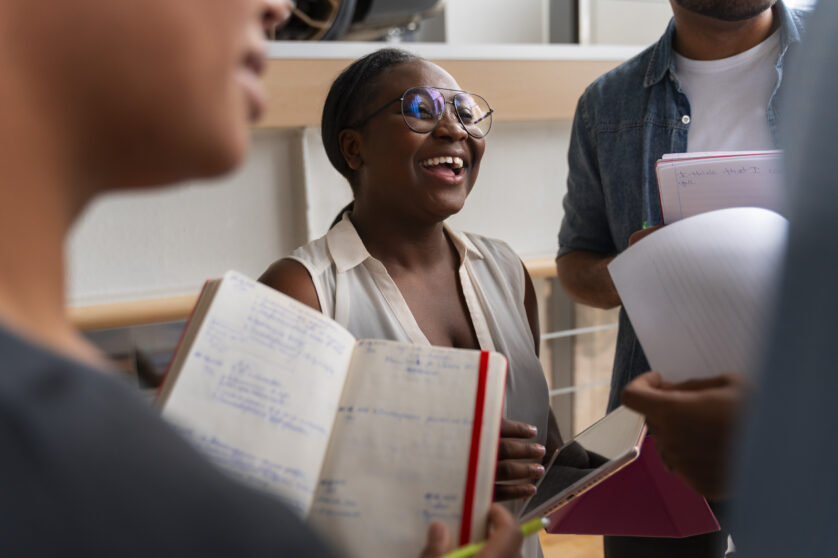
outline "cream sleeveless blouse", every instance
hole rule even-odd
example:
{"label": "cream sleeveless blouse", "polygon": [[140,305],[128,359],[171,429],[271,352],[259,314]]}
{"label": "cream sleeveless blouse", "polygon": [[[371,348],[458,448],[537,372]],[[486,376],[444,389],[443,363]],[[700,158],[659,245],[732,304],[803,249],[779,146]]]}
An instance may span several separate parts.
{"label": "cream sleeveless blouse", "polygon": [[[472,234],[457,233],[445,224],[445,230],[460,256],[459,278],[480,349],[498,351],[507,357],[509,364],[504,414],[506,418],[534,425],[538,428],[537,442],[544,444],[548,425],[549,400],[547,383],[534,349],[534,343],[524,304],[525,283],[524,272],[520,259],[506,243]],[[419,327],[404,298],[382,263],[370,255],[346,212],[340,221],[324,236],[294,251],[289,257],[303,265],[312,278],[322,312],[336,320],[358,338],[379,338],[425,345],[431,345]],[[541,556],[536,537],[531,537],[525,545],[524,557]],[[510,509],[516,514],[522,502],[518,502]]]}

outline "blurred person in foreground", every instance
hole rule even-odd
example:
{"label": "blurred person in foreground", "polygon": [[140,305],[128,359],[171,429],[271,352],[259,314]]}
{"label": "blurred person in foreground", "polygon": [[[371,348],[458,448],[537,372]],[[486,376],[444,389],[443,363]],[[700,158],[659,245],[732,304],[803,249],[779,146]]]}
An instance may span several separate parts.
{"label": "blurred person in foreground", "polygon": [[[0,275],[0,446],[4,450],[0,468],[0,547],[4,556],[333,556],[332,552],[279,501],[229,480],[185,444],[146,403],[110,373],[112,365],[72,327],[65,310],[63,249],[66,235],[88,202],[100,192],[169,183],[189,178],[215,176],[239,165],[248,147],[248,122],[258,118],[265,104],[260,79],[265,57],[262,36],[286,18],[290,6],[283,0],[66,0],[34,13],[30,0],[0,0],[0,104],[5,112],[0,133],[0,256],[5,264]],[[522,540],[514,522],[506,511],[495,507],[486,556],[516,556]],[[451,547],[450,534],[432,525],[423,558],[437,556]]]}

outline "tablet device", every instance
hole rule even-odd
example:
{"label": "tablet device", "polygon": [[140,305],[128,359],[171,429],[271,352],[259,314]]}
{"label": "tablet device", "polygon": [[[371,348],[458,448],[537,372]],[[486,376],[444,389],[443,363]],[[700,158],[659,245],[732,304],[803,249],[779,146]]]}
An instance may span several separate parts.
{"label": "tablet device", "polygon": [[525,505],[520,515],[521,522],[540,516],[546,516],[623,468],[639,456],[646,430],[644,417],[622,405],[582,432],[555,452],[548,465],[545,473],[536,486],[537,492]]}

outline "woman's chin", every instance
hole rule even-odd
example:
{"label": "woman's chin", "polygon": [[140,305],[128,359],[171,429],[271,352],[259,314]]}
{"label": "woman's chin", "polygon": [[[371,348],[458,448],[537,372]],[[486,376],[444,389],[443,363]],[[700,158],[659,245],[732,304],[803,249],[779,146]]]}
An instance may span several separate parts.
{"label": "woman's chin", "polygon": [[465,207],[466,197],[464,196],[461,197],[447,196],[442,199],[434,199],[432,204],[428,207],[428,213],[434,215],[438,221],[443,221],[454,215],[458,214]]}

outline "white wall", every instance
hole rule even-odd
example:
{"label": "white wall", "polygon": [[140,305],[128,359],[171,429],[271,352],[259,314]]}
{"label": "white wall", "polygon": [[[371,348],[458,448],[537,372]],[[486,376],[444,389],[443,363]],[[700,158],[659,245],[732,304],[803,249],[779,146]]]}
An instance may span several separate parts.
{"label": "white wall", "polygon": [[[444,37],[449,44],[474,44],[549,43],[549,0],[521,0],[514,2],[503,0],[446,0],[444,19]],[[647,45],[655,42],[662,33],[672,15],[669,0],[580,0],[580,40],[586,44]],[[431,28],[439,23],[434,21],[426,24]],[[429,29],[428,36],[437,36]],[[797,0],[803,3],[810,0]]]}
{"label": "white wall", "polygon": [[114,194],[100,199],[91,206],[76,227],[68,244],[69,304],[80,305],[195,293],[206,278],[217,276],[232,267],[252,276],[260,273],[269,262],[292,249],[305,239],[305,223],[301,193],[302,171],[299,130],[254,132],[253,150],[247,163],[238,173],[217,181],[191,183],[152,192]]}
{"label": "white wall", "polygon": [[479,43],[483,44],[500,43],[545,43],[549,41],[549,0],[519,0],[515,1],[497,0],[447,0],[445,7],[445,37],[448,44],[460,44]]}
{"label": "white wall", "polygon": [[665,29],[672,16],[671,6],[668,0],[580,0],[580,7],[580,42],[594,44],[648,45],[657,41]]}

